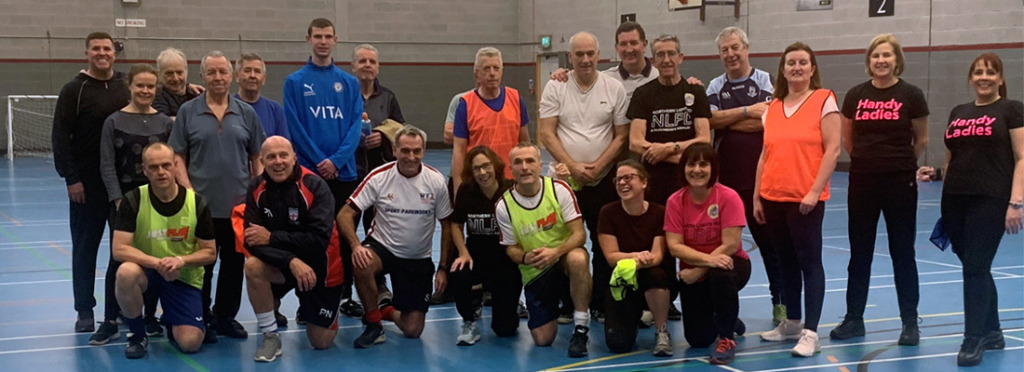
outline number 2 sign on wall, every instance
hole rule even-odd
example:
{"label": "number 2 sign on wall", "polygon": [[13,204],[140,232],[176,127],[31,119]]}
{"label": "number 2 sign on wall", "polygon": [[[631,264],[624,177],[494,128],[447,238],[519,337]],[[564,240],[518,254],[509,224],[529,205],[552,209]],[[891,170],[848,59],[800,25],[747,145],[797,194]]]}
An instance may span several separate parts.
{"label": "number 2 sign on wall", "polygon": [[869,17],[879,17],[894,16],[894,4],[895,0],[870,0],[868,5],[869,9]]}

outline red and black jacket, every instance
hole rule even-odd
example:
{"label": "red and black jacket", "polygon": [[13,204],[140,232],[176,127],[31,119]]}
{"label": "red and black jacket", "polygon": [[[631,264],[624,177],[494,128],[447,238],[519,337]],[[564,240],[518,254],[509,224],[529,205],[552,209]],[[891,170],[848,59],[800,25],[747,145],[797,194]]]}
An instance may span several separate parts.
{"label": "red and black jacket", "polygon": [[[317,276],[318,285],[332,287],[342,284],[343,276],[339,235],[334,220],[334,200],[329,188],[323,179],[296,163],[292,176],[284,182],[275,183],[265,173],[250,183],[245,204],[236,206],[232,214],[233,225],[236,235],[236,249],[247,257],[254,256],[286,272],[292,259],[298,258],[313,269]],[[271,232],[270,245],[250,246],[244,243],[243,230],[251,224],[256,224],[264,227]]]}

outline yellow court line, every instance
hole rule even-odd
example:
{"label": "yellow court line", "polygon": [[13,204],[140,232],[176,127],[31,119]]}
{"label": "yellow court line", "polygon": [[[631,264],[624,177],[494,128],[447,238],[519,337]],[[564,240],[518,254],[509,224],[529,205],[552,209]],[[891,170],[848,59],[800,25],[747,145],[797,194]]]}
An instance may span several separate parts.
{"label": "yellow court line", "polygon": [[59,245],[53,242],[48,242],[48,245],[54,248],[64,255],[70,256],[72,254],[65,249]]}
{"label": "yellow court line", "polygon": [[[601,362],[611,360],[638,355],[650,352],[650,350],[640,350],[623,354],[617,354],[599,358],[548,368],[540,371],[558,371]],[[962,315],[965,313],[961,312],[953,312],[943,313],[918,315],[922,319]],[[902,319],[899,317],[892,317],[890,318],[864,319],[864,323],[871,323],[898,320]],[[1011,308],[1009,309],[999,309],[998,312],[1024,312],[1024,308]],[[765,332],[746,333],[743,337],[749,337],[758,336]],[[818,327],[830,327],[838,325],[838,323],[833,323],[829,324],[822,324]]]}
{"label": "yellow court line", "polygon": [[1,216],[8,219],[9,220],[17,226],[22,226],[22,223],[18,220],[0,211],[0,216]]}
{"label": "yellow court line", "polygon": [[648,350],[640,350],[632,352],[623,354],[617,354],[599,358],[587,360],[579,362],[546,369],[541,371],[557,371],[590,364],[602,362],[607,360],[611,360],[626,357],[637,355],[647,352],[651,352]]}

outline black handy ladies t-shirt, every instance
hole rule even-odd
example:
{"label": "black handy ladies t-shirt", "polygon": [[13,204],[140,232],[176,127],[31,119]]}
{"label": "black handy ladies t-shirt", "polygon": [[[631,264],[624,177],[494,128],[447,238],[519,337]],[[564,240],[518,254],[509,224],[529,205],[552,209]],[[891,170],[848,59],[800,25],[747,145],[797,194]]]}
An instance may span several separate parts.
{"label": "black handy ladies t-shirt", "polygon": [[987,106],[976,106],[973,102],[957,106],[951,111],[947,128],[944,133],[945,144],[951,155],[943,188],[943,194],[982,195],[1009,199],[1011,189],[1014,166],[1014,158],[1009,130],[1024,127],[1024,103],[1003,98]]}
{"label": "black handy ladies t-shirt", "polygon": [[927,116],[929,112],[923,92],[917,87],[900,79],[895,85],[882,89],[874,87],[870,81],[858,85],[850,89],[844,99],[842,110],[843,116],[852,120],[852,146],[850,172],[873,172],[914,171],[918,166],[913,144],[914,136],[911,120]]}

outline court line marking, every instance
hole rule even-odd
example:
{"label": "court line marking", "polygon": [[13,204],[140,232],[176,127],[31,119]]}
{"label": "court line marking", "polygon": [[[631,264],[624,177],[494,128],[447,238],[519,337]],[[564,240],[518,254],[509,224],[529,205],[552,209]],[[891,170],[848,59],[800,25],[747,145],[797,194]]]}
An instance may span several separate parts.
{"label": "court line marking", "polygon": [[[829,362],[834,364],[839,363],[839,360],[833,355],[827,355],[827,359]],[[840,366],[839,369],[840,372],[850,372],[849,369],[844,366]]]}
{"label": "court line marking", "polygon": [[[688,357],[684,358],[624,363],[609,365],[591,366],[576,368],[565,368],[557,367],[541,370],[542,371],[578,371],[635,367],[673,362],[681,363],[689,361],[700,361],[703,357]],[[834,367],[840,367],[864,363],[859,360],[834,364],[822,364],[810,366],[794,366],[775,369],[753,371],[749,372],[773,372]],[[903,360],[922,359],[957,355],[957,351],[952,353],[929,354],[873,360],[872,362],[891,362]],[[893,344],[891,340],[857,343],[847,343],[822,346],[822,350],[831,349],[837,349],[854,346],[860,346],[882,344]],[[749,356],[784,353],[792,353],[789,348],[774,350],[767,350],[751,352],[741,352],[736,354],[737,358],[743,356]],[[962,333],[922,337],[922,340],[953,338],[963,337]],[[1024,350],[1024,346],[1018,346],[1004,348],[1003,351]],[[1017,331],[1024,330],[1023,328],[1004,331]]]}
{"label": "court line marking", "polygon": [[[624,363],[608,365],[580,367],[588,364],[635,355],[635,353],[621,354],[544,369],[539,371],[579,371],[604,369],[639,366],[655,364],[663,364],[667,362],[679,362],[694,361],[704,357],[691,357],[676,359]],[[846,347],[882,344],[892,344],[893,340],[883,340],[855,343],[846,343],[825,345],[821,347],[822,350],[831,349],[837,349]],[[791,353],[789,348],[782,349],[735,353],[737,357],[778,353]],[[963,333],[950,334],[920,337],[923,340],[962,337]],[[860,364],[861,360],[840,365],[829,364],[813,366],[812,368],[834,367]],[[958,313],[952,313],[921,315],[922,318],[927,318],[943,316],[962,315],[963,311]],[[865,320],[865,322],[877,322],[890,319],[901,319],[897,317],[892,318]],[[1019,309],[1002,309],[998,312],[1024,311],[1024,307]],[[1024,330],[1024,328],[1015,328],[1013,329],[1005,329],[1004,333]],[[782,371],[794,369],[808,369],[804,368],[791,367],[770,371]],[[747,333],[744,337],[759,336],[761,332],[756,333]],[[1024,349],[1024,346],[1003,349],[1008,350]],[[823,324],[819,327],[828,327],[829,325]]]}
{"label": "court line marking", "polygon": [[1012,339],[1018,341],[1024,342],[1024,338],[1017,337],[1013,336],[1005,335],[1005,331],[1004,334],[1004,338],[1007,338]]}
{"label": "court line marking", "polygon": [[[953,268],[962,269],[962,266],[929,260],[917,258],[915,256],[915,261],[919,263],[925,263],[947,267]],[[827,248],[849,252],[850,252],[850,249],[841,247],[827,245],[823,245],[823,248]],[[892,258],[891,255],[885,254],[876,251],[872,254],[884,257]],[[990,269],[991,273],[1003,275],[1013,275],[1008,273],[993,271]]]}
{"label": "court line marking", "polygon": [[16,226],[22,226],[22,222],[1,211],[0,212],[0,216],[2,216],[7,219]]}

